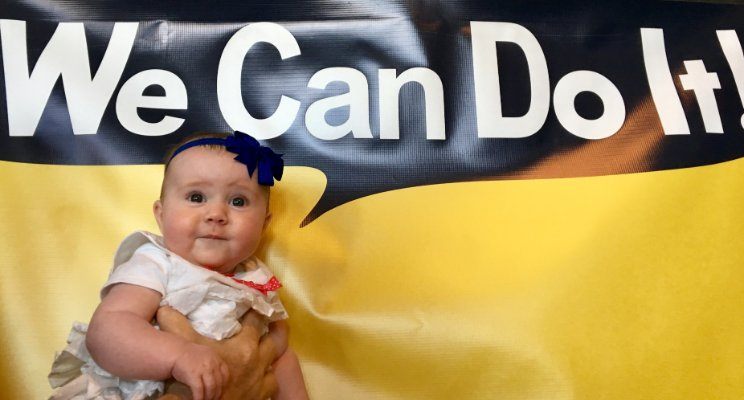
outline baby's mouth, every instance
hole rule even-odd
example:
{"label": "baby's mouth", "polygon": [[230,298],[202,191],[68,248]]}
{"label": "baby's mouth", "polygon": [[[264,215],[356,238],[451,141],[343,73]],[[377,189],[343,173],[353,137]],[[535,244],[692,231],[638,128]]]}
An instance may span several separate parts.
{"label": "baby's mouth", "polygon": [[208,234],[210,235],[206,235],[200,236],[201,239],[220,240],[226,240],[226,238],[222,236],[214,234]]}

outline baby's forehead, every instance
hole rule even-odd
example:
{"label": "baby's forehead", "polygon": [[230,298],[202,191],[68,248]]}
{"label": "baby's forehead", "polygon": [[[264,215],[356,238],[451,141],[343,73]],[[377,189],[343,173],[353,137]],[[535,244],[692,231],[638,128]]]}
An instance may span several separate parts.
{"label": "baby's forehead", "polygon": [[219,168],[223,169],[230,168],[237,168],[242,165],[238,161],[234,160],[235,154],[227,151],[223,146],[207,145],[203,146],[198,146],[187,149],[173,157],[165,166],[166,177],[169,172],[188,173],[196,170],[203,169],[205,165],[209,165],[213,168]]}
{"label": "baby's forehead", "polygon": [[182,164],[178,161],[185,159],[199,159],[217,157],[227,157],[234,158],[235,154],[228,151],[224,146],[216,144],[206,144],[202,145],[197,145],[178,152],[170,158],[166,164],[166,169],[170,168],[171,165],[176,164]]}
{"label": "baby's forehead", "polygon": [[163,179],[163,187],[171,185],[176,177],[179,183],[191,181],[197,181],[201,178],[205,179],[209,177],[212,173],[229,170],[233,172],[233,175],[239,183],[247,183],[251,186],[256,186],[264,191],[268,192],[269,186],[258,185],[257,178],[258,174],[256,170],[251,176],[246,165],[235,160],[235,154],[226,150],[225,147],[217,145],[205,145],[190,148],[180,153],[166,164]]}

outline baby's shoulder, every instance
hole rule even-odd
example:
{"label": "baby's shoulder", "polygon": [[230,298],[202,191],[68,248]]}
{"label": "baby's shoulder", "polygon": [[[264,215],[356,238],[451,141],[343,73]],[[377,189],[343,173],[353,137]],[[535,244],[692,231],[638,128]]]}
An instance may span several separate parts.
{"label": "baby's shoulder", "polygon": [[167,251],[151,243],[145,243],[136,249],[133,253],[132,258],[140,258],[142,257],[151,260],[160,264],[170,264],[170,257]]}
{"label": "baby's shoulder", "polygon": [[127,237],[120,246],[116,254],[114,263],[108,279],[101,291],[101,297],[105,296],[109,288],[118,283],[125,283],[151,289],[163,294],[165,293],[171,263],[167,254],[160,246],[149,239],[147,235],[136,233]]}
{"label": "baby's shoulder", "polygon": [[163,266],[169,264],[169,255],[162,243],[162,239],[157,235],[144,231],[138,231],[131,234],[124,239],[119,246],[114,258],[113,269],[115,269],[123,264],[132,262],[139,263],[154,263]]}

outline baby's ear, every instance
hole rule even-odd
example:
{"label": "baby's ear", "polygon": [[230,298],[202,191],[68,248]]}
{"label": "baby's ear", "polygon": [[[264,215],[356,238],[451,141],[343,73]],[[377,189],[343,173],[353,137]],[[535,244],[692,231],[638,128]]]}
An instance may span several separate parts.
{"label": "baby's ear", "polygon": [[267,211],[267,212],[263,225],[263,229],[265,230],[268,226],[272,218],[272,214],[271,211]]}
{"label": "baby's ear", "polygon": [[153,204],[153,214],[155,218],[159,228],[160,228],[162,233],[162,203],[160,199],[157,199]]}

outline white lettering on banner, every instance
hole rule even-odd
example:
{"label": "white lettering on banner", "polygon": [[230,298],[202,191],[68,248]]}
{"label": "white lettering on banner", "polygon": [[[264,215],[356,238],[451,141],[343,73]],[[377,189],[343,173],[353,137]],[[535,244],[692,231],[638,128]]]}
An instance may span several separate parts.
{"label": "white lettering on banner", "polygon": [[0,34],[3,58],[9,131],[9,136],[33,136],[57,79],[61,76],[63,83],[73,131],[76,135],[96,134],[105,110],[119,81],[134,43],[138,27],[138,23],[115,23],[109,44],[95,76],[91,78],[88,50],[83,23],[60,23],[37,61],[33,71],[29,73],[26,33],[26,21],[0,20]]}
{"label": "white lettering on banner", "polygon": [[444,94],[442,81],[436,73],[426,68],[412,68],[396,76],[396,69],[379,69],[379,105],[380,139],[399,139],[399,93],[403,85],[410,82],[417,82],[424,88],[424,94],[426,121],[426,139],[445,140]]}
{"label": "white lettering on banner", "polygon": [[[309,132],[318,138],[325,140],[334,140],[345,136],[351,131],[354,138],[373,138],[369,124],[369,105],[368,82],[363,73],[355,69],[338,67],[323,69],[315,73],[308,82],[308,88],[325,89],[330,82],[338,81],[345,82],[350,90],[345,94],[324,98],[316,101],[309,106],[305,115],[305,123]],[[349,116],[346,122],[336,126],[328,124],[325,118],[325,114],[332,109],[349,106]]]}
{"label": "white lettering on banner", "polygon": [[[587,139],[602,139],[613,135],[622,127],[626,116],[624,101],[617,87],[608,79],[602,75],[591,71],[574,71],[564,76],[557,84],[554,90],[554,110],[559,121],[568,131],[577,136]],[[577,113],[574,106],[576,96],[582,92],[590,92],[596,94],[602,101],[604,110],[603,115],[594,120],[585,119]]]}
{"label": "white lettering on banner", "polygon": [[243,61],[252,46],[260,42],[265,42],[274,46],[279,52],[282,60],[300,55],[300,49],[297,42],[290,32],[278,24],[265,22],[251,24],[242,28],[232,36],[223,50],[219,63],[217,74],[217,95],[219,107],[223,116],[232,129],[248,132],[258,139],[268,139],[276,137],[283,133],[293,124],[300,106],[300,102],[290,97],[282,95],[277,110],[270,116],[264,119],[254,118],[246,109],[242,98],[241,79]]}
{"label": "white lettering on banner", "polygon": [[[188,104],[186,88],[181,79],[172,72],[161,70],[147,70],[139,73],[130,78],[121,88],[117,97],[116,106],[117,117],[124,128],[136,134],[147,136],[161,136],[174,132],[183,124],[184,119],[169,116],[165,116],[162,120],[156,123],[150,123],[142,120],[137,113],[137,108],[168,109],[186,109]],[[144,90],[150,85],[160,85],[165,91],[165,96],[147,96],[143,95]]]}
{"label": "white lettering on banner", "polygon": [[[733,74],[742,106],[744,106],[744,56],[742,48],[736,32],[733,30],[719,30],[717,33],[718,39],[727,61]],[[741,116],[740,123],[744,129],[744,115]]]}
{"label": "white lettering on banner", "polygon": [[[532,33],[524,27],[513,23],[471,21],[473,63],[478,137],[495,138],[518,138],[527,137],[537,132],[544,124],[548,115],[550,100],[550,87],[546,60],[541,47]],[[530,105],[526,114],[518,117],[503,117],[502,112],[502,99],[497,62],[496,42],[509,42],[518,45],[523,51],[527,61],[530,84]]]}
{"label": "white lettering on banner", "polygon": [[[533,34],[525,28],[514,23],[472,21],[471,25],[477,125],[479,137],[500,138],[518,138],[527,137],[539,131],[545,123],[549,109],[550,99],[550,85],[546,59],[539,43]],[[618,88],[607,78],[597,72],[589,71],[574,71],[561,78],[556,86],[553,101],[557,118],[564,128],[574,135],[588,139],[601,139],[611,136],[621,128],[626,117],[624,102]],[[508,42],[518,45],[523,51],[526,57],[530,82],[530,105],[526,114],[519,117],[503,117],[497,57],[497,42]],[[585,119],[576,112],[574,98],[581,92],[595,93],[602,101],[604,105],[603,115],[594,120]]]}
{"label": "white lettering on banner", "polygon": [[[591,140],[607,138],[621,129],[626,117],[625,105],[619,88],[608,78],[596,72],[584,70],[570,72],[559,79],[552,94],[546,58],[538,40],[528,29],[515,23],[471,21],[476,126],[478,138],[522,138],[532,136],[544,126],[552,103],[558,122],[572,135]],[[84,23],[60,23],[30,72],[25,21],[0,19],[0,29],[9,137],[28,137],[34,135],[56,83],[61,79],[74,135],[95,134],[120,80],[136,40],[138,23],[116,22],[99,67],[92,76]],[[268,118],[258,119],[249,114],[243,101],[242,86],[243,63],[252,47],[261,41],[276,48],[283,60],[301,55],[299,44],[288,30],[275,23],[259,22],[242,27],[228,41],[219,59],[216,91],[219,108],[225,120],[232,129],[246,131],[263,140],[280,136],[293,125],[302,103],[282,94],[277,108]],[[361,139],[371,139],[369,81],[361,71],[346,66],[318,70],[307,82],[308,89],[326,90],[333,81],[348,85],[348,93],[322,98],[309,105],[303,117],[308,133],[323,140],[336,140],[349,135]],[[188,109],[188,100],[185,83],[171,71],[151,69],[136,74],[123,83],[115,101],[116,116],[123,127],[133,133],[145,136],[165,136],[183,127],[184,119],[166,115],[158,122],[144,122],[136,112],[140,107],[165,110]],[[399,98],[402,87],[411,82],[419,83],[424,90],[426,140],[445,140],[446,131],[443,81],[429,68],[415,67],[398,74],[395,68],[377,69],[380,139],[397,141],[400,137]],[[646,78],[665,135],[690,135],[690,129],[666,53],[663,29],[640,28]],[[516,45],[525,56],[529,83],[529,106],[524,115],[513,117],[503,117],[503,103],[506,96],[501,90],[497,51],[500,42]],[[724,129],[715,94],[722,87],[717,73],[707,71],[703,60],[686,60],[686,73],[679,73],[680,89],[692,91],[697,100],[706,133],[723,133]],[[718,39],[735,81],[740,99],[744,107],[744,55],[735,30],[717,30]],[[582,92],[595,93],[603,104],[602,115],[592,120],[584,118],[576,111],[575,99]],[[329,111],[348,106],[349,116],[342,124],[332,125],[325,119]],[[144,96],[144,90],[151,85],[159,85],[166,91],[164,96]]]}
{"label": "white lettering on banner", "polygon": [[714,93],[714,89],[720,89],[721,87],[717,74],[713,73],[708,73],[702,60],[683,61],[688,74],[680,74],[680,80],[682,85],[685,90],[692,90],[696,96],[703,120],[706,132],[711,133],[723,133],[723,128]]}
{"label": "white lettering on banner", "polygon": [[646,73],[652,97],[658,113],[665,135],[678,135],[691,134],[684,112],[683,108],[673,81],[672,75],[668,64],[664,41],[663,29],[641,28],[641,36]]}

